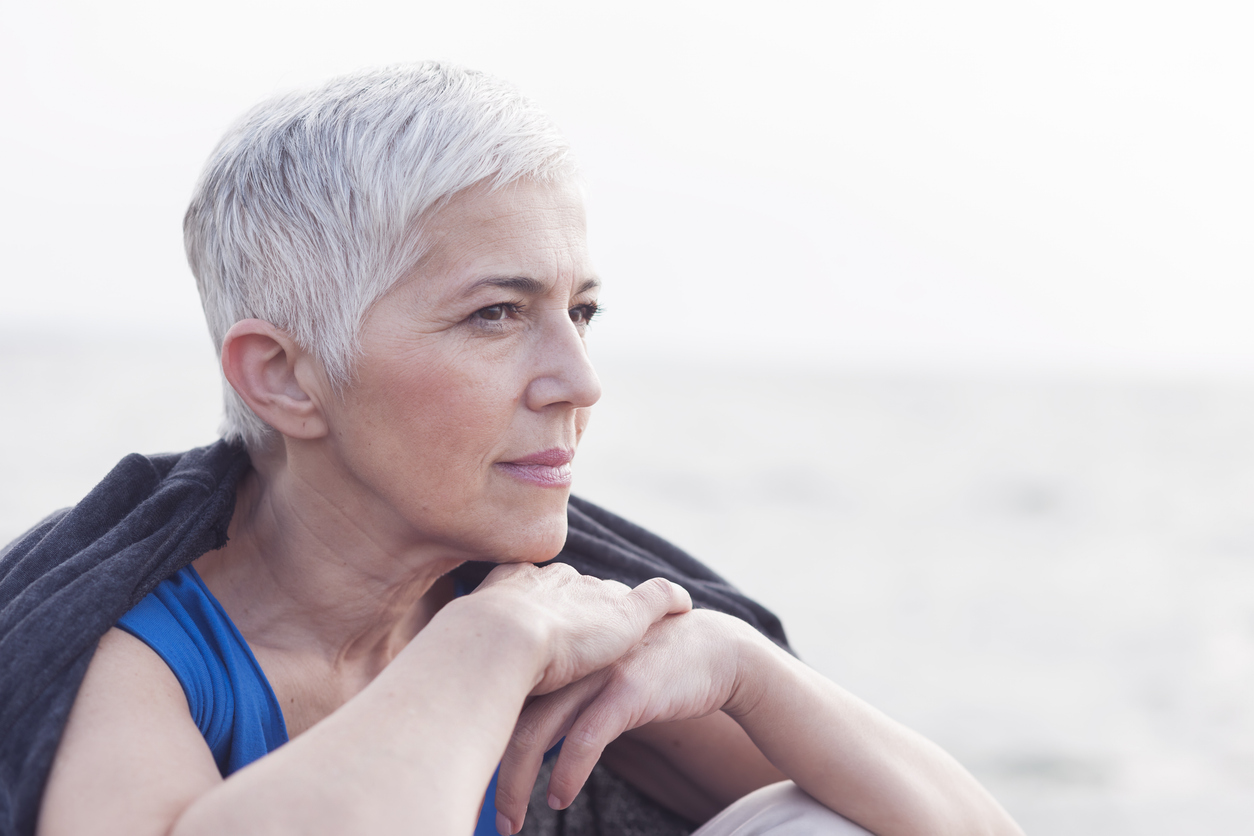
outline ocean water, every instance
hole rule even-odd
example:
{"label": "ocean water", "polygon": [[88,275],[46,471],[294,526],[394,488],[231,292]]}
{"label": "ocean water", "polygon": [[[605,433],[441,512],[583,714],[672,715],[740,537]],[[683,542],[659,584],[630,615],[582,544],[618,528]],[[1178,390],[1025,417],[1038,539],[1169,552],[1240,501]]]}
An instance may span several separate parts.
{"label": "ocean water", "polygon": [[[576,492],[653,529],[693,552],[781,614],[801,658],[852,691],[941,744],[975,772],[1033,835],[1249,833],[1254,814],[1254,382],[1231,380],[976,376],[733,369],[712,364],[652,363],[617,356],[600,364],[606,389],[576,463]],[[51,510],[76,502],[122,454],[184,449],[214,439],[219,407],[217,375],[207,343],[166,339],[147,343],[32,334],[0,338],[0,470],[0,541],[6,542]]]}

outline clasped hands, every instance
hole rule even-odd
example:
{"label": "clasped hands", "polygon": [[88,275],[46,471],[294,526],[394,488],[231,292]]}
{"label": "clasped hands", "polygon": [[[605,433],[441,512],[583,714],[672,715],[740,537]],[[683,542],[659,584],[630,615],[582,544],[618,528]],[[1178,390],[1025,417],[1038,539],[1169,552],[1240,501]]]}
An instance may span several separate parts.
{"label": "clasped hands", "polygon": [[693,611],[690,595],[682,587],[658,577],[635,587],[582,575],[562,563],[539,568],[526,563],[497,567],[466,601],[489,608],[493,629],[525,630],[536,653],[536,679],[502,757],[496,800],[497,810],[517,833],[545,752],[565,737],[550,779],[548,798],[550,806],[563,809],[573,801],[607,745],[624,732],[652,723],[703,717],[725,708],[734,716],[747,698],[739,651],[742,642],[764,640],[740,619],[707,610]]}

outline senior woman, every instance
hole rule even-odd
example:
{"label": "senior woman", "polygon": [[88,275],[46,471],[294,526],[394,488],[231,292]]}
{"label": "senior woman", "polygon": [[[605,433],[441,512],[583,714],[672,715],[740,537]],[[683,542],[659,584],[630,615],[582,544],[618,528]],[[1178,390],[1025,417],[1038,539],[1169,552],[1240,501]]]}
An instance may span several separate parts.
{"label": "senior woman", "polygon": [[186,244],[227,385],[223,442],[178,456],[127,458],[77,507],[49,518],[7,549],[1,565],[5,832],[46,834],[409,833],[540,832],[550,809],[570,808],[600,760],[643,801],[675,814],[663,821],[601,811],[599,824],[566,820],[563,832],[680,832],[715,817],[702,832],[783,832],[863,832],[881,834],[1018,833],[1007,815],[953,759],[793,659],[774,618],[673,547],[590,504],[569,500],[573,456],[601,390],[584,348],[600,284],[588,259],[581,199],[565,143],[543,115],[504,83],[438,63],[358,74],[257,107],[224,139],[210,161],[185,219]]}

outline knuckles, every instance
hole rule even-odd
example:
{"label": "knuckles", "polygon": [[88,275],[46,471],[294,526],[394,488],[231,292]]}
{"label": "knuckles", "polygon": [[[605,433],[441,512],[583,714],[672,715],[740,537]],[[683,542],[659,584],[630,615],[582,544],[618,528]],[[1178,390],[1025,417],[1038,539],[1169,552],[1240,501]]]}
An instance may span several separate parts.
{"label": "knuckles", "polygon": [[524,759],[528,753],[532,752],[542,745],[540,727],[546,717],[528,716],[529,711],[524,711],[523,715],[516,724],[505,756],[520,760]]}
{"label": "knuckles", "polygon": [[652,578],[632,589],[621,583],[584,575],[568,564],[554,563],[546,566],[511,564],[495,567],[482,588],[482,605],[489,606],[501,628],[519,631],[531,637],[542,672],[533,694],[550,693],[597,670],[625,662],[635,655],[647,651],[650,668],[666,667],[666,662],[656,657],[664,648],[653,646],[666,635],[671,636],[662,655],[681,649],[676,646],[673,628],[665,629],[669,614],[680,615],[689,611],[692,603],[685,589],[663,578]]}

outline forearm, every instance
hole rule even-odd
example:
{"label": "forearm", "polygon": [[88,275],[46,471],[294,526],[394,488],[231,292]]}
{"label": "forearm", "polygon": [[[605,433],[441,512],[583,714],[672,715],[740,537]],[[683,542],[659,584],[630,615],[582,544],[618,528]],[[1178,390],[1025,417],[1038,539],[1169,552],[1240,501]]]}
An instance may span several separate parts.
{"label": "forearm", "polygon": [[719,711],[708,716],[678,721],[651,724],[626,732],[607,748],[601,762],[658,802],[694,822],[703,823],[733,802],[755,790],[788,778],[765,758],[741,727],[726,713]]}
{"label": "forearm", "polygon": [[486,786],[506,744],[524,700],[537,678],[533,649],[525,637],[484,631],[453,604],[436,617],[373,682],[331,715],[294,740],[236,774],[192,804],[171,831],[178,835],[226,833],[347,833],[398,834],[471,832]]}
{"label": "forearm", "polygon": [[960,836],[1022,834],[1011,818],[963,767],[939,747],[866,704],[766,641],[756,636],[745,642],[742,658],[743,683],[727,709],[771,762],[820,802],[880,836]]}

